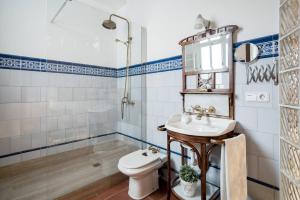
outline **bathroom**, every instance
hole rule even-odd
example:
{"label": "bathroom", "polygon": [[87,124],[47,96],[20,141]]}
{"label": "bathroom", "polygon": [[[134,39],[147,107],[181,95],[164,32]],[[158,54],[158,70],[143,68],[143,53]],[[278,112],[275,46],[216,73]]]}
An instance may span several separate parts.
{"label": "bathroom", "polygon": [[[188,0],[25,0],[0,0],[0,200],[25,199],[77,199],[81,200],[156,199],[203,199],[295,200],[300,199],[299,75],[299,0]],[[220,43],[222,47],[222,57],[194,53],[197,47],[208,45],[211,50]],[[185,170],[192,172],[194,195],[185,190],[183,174]],[[220,69],[205,69],[204,63],[223,63]],[[209,134],[216,134],[217,128],[222,135],[198,136],[206,127]],[[230,142],[239,142],[230,154]],[[230,170],[238,166],[240,171],[230,176]],[[233,176],[241,184],[228,184]],[[202,149],[207,150],[207,157],[203,156]],[[234,162],[226,163],[231,158],[236,158]]]}

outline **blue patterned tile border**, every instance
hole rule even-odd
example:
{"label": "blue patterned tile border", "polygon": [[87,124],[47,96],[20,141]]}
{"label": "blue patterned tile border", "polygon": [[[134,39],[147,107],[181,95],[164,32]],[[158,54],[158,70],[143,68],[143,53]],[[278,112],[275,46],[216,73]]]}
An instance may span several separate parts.
{"label": "blue patterned tile border", "polygon": [[0,68],[7,69],[22,70],[37,71],[44,72],[65,73],[70,74],[87,75],[96,76],[113,77],[117,78],[117,69],[113,68],[99,66],[67,62],[60,61],[50,60],[35,58],[20,56],[4,54],[0,54]]}
{"label": "blue patterned tile border", "polygon": [[[91,65],[68,62],[58,61],[12,55],[4,54],[0,54],[0,68],[6,69],[23,70],[46,72],[62,73],[84,75],[111,77],[117,78],[120,77],[124,77],[126,72],[126,68],[124,67],[118,69],[100,66]],[[182,59],[181,55],[172,57],[158,60],[136,65],[130,66],[129,71],[129,75],[131,76],[154,73],[163,72],[182,69]],[[250,42],[255,44],[259,47],[260,51],[259,59],[278,56],[278,34],[262,37],[240,42],[234,43],[234,49],[242,44]]]}
{"label": "blue patterned tile border", "polygon": [[[172,57],[145,63],[142,65],[137,65],[131,66],[129,70],[129,74],[130,76],[146,74],[153,73],[169,71],[182,69],[182,56],[180,55],[178,56]],[[258,58],[259,59],[267,58],[272,57],[277,57],[278,55],[278,34],[274,34],[274,35],[267,36],[253,39],[244,41],[238,42],[233,45],[233,50],[242,44],[247,43],[252,43],[257,45],[260,51]],[[124,77],[125,75],[125,68],[123,67],[124,68],[119,68],[117,73],[117,77]]]}
{"label": "blue patterned tile border", "polygon": [[241,45],[241,44],[248,43],[252,43],[257,45],[259,49],[260,53],[258,57],[258,59],[266,58],[271,57],[276,57],[279,55],[278,44],[279,44],[278,41],[279,35],[277,34],[273,34],[275,35],[271,35],[263,37],[253,39],[244,41],[238,42],[233,45],[234,47],[234,49]]}
{"label": "blue patterned tile border", "polygon": [[[161,72],[168,71],[177,70],[182,69],[182,57],[180,56],[174,56],[176,57],[172,57],[159,60],[155,61],[153,61],[142,64],[130,66],[129,71],[129,76],[139,75],[146,74]],[[126,68],[124,66],[123,68],[119,68],[117,73],[117,77],[124,77],[126,72]]]}

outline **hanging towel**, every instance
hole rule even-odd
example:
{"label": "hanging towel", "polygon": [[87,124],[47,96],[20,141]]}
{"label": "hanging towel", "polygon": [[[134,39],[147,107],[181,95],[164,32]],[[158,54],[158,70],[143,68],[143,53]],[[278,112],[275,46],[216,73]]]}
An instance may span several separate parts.
{"label": "hanging towel", "polygon": [[237,136],[226,140],[225,139],[225,144],[222,145],[221,150],[221,163],[220,180],[220,184],[221,200],[247,200],[247,178],[246,155],[246,141],[244,133]]}

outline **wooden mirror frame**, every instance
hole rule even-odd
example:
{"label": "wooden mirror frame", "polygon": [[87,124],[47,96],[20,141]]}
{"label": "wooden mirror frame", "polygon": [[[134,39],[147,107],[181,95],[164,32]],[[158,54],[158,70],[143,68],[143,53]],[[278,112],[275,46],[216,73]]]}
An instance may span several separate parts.
{"label": "wooden mirror frame", "polygon": [[[238,30],[238,26],[234,25],[228,25],[215,29],[209,29],[205,31],[196,34],[183,39],[179,43],[182,47],[182,67],[183,65],[182,74],[182,89],[181,93],[183,97],[183,111],[185,110],[184,106],[185,94],[210,94],[227,95],[229,99],[229,116],[218,116],[227,118],[234,119],[234,79],[233,56],[233,33]],[[225,69],[217,70],[212,70],[211,72],[213,80],[213,85],[215,85],[215,80],[214,78],[216,73],[220,73],[225,72],[229,74],[229,85],[228,89],[220,89],[212,88],[211,90],[204,92],[197,89],[186,89],[187,76],[197,75],[197,77],[203,74],[207,74],[207,71],[200,71],[186,72],[185,57],[185,46],[191,44],[199,42],[204,39],[213,36],[222,35],[226,35],[224,34],[229,34],[228,59],[228,69],[224,70]],[[196,85],[198,86],[198,80]]]}

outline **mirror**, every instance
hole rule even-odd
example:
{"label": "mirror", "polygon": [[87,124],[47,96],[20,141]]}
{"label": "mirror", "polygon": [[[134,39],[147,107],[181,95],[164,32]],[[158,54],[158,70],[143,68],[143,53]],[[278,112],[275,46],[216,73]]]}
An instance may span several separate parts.
{"label": "mirror", "polygon": [[224,72],[220,73],[208,73],[198,74],[198,78],[197,82],[198,84],[197,88],[204,88],[209,90],[210,89],[228,89],[229,87],[229,73],[227,72]]}
{"label": "mirror", "polygon": [[236,61],[244,63],[249,63],[253,61],[257,58],[259,54],[259,50],[257,46],[257,45],[250,43],[244,43],[236,48],[234,55]]}
{"label": "mirror", "polygon": [[199,87],[197,86],[198,76],[196,75],[190,75],[192,76],[187,76],[186,79],[186,89],[190,89],[189,90],[193,89],[197,89]]}
{"label": "mirror", "polygon": [[184,46],[185,64],[185,72],[211,72],[228,71],[228,67],[229,63],[228,61],[229,57],[229,45],[231,34],[226,34],[222,35],[211,36],[210,38],[206,38],[197,42],[190,44]]}

